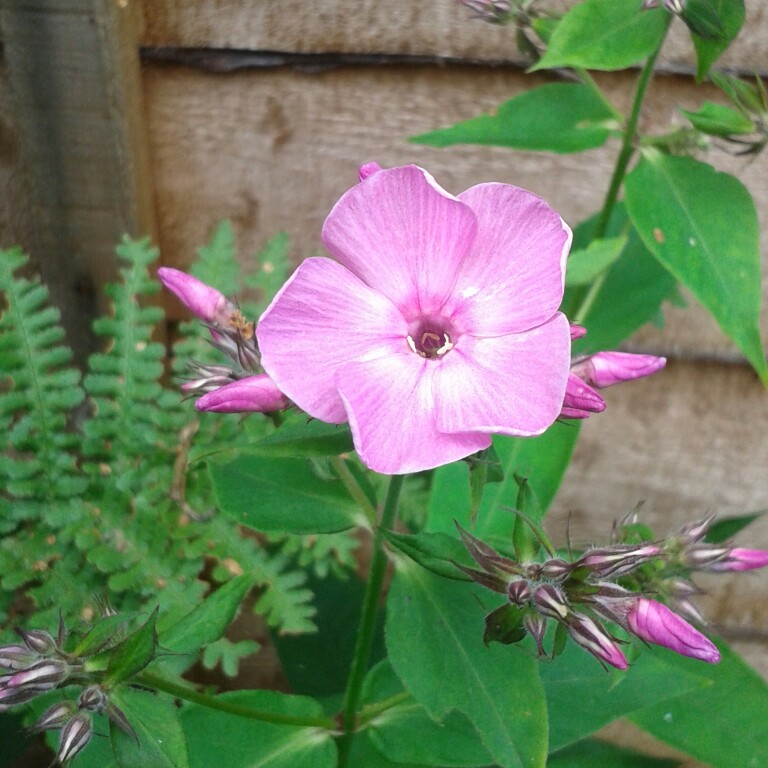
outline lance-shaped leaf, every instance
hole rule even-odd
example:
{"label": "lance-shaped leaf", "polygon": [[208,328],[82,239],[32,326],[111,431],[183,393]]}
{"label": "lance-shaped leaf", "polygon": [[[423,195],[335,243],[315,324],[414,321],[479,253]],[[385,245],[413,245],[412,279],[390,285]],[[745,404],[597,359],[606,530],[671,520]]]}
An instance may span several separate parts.
{"label": "lance-shaped leaf", "polygon": [[[402,702],[385,710],[374,718],[365,732],[382,755],[398,764],[430,766],[438,764],[442,768],[471,768],[488,765],[493,762],[487,751],[483,746],[478,733],[465,716],[455,711],[446,716],[445,720],[439,723],[430,718],[423,706],[404,693],[402,684],[387,661],[383,661],[370,670],[366,679],[363,693],[366,704],[370,706],[398,697],[403,698]],[[350,763],[363,768],[369,768],[370,762]]]}
{"label": "lance-shaped leaf", "polygon": [[591,89],[584,85],[571,83],[552,83],[532,89],[501,104],[495,114],[485,114],[446,128],[415,136],[410,141],[441,147],[464,143],[510,147],[516,149],[565,153],[578,152],[602,146],[613,130],[617,130],[619,115]]}
{"label": "lance-shaped leaf", "polygon": [[768,684],[735,653],[722,642],[717,642],[722,658],[718,665],[705,665],[662,649],[653,649],[654,655],[659,654],[670,666],[693,671],[709,680],[711,685],[703,689],[686,693],[631,715],[633,722],[659,739],[683,751],[714,768],[726,768],[768,765],[768,718],[764,715],[768,709]]}
{"label": "lance-shaped leaf", "polygon": [[738,34],[744,22],[745,16],[745,9],[744,0],[706,0],[706,4],[714,11],[721,25],[721,31],[713,36],[707,37],[695,33],[696,25],[699,18],[709,14],[697,7],[706,5],[700,0],[693,2],[688,1],[693,7],[693,18],[690,14],[687,20],[692,30],[692,38],[696,50],[698,62],[696,79],[700,82],[704,79],[712,65],[728,47]]}
{"label": "lance-shaped leaf", "polygon": [[751,195],[738,179],[691,158],[666,156],[655,150],[648,150],[638,165],[626,178],[626,203],[629,214],[648,249],[709,310],[722,329],[742,351],[767,386],[768,370],[759,329],[761,297],[761,270],[757,214]]}
{"label": "lance-shaped leaf", "polygon": [[164,694],[158,694],[148,691],[122,687],[111,694],[112,701],[121,711],[135,733],[135,740],[115,722],[110,723],[110,739],[115,757],[119,768],[189,768],[189,763],[186,739],[179,720],[179,710],[171,697]]}
{"label": "lance-shaped leaf", "polygon": [[642,11],[642,4],[632,0],[584,0],[573,7],[558,24],[551,38],[549,46],[543,57],[534,65],[533,70],[567,66],[601,70],[615,70],[630,67],[650,55],[660,44],[664,36],[669,18],[664,10]]}
{"label": "lance-shaped leaf", "polygon": [[340,481],[321,478],[313,472],[308,462],[302,459],[243,456],[227,464],[211,466],[210,471],[215,494],[221,510],[241,524],[259,531],[288,531],[296,533],[329,533],[344,530],[355,526],[361,513]]}
{"label": "lance-shaped leaf", "polygon": [[680,110],[697,130],[707,134],[723,137],[742,134],[749,134],[754,132],[758,129],[754,122],[740,111],[727,106],[707,101],[702,104],[698,111],[694,112],[684,110]]}
{"label": "lance-shaped leaf", "polygon": [[154,658],[157,644],[156,621],[159,608],[155,609],[143,625],[109,652],[109,660],[104,680],[109,687],[132,677],[149,665]]}
{"label": "lance-shaped leaf", "polygon": [[159,635],[162,647],[178,653],[187,653],[213,642],[223,636],[236,614],[240,604],[253,583],[252,576],[245,574],[230,581],[216,590],[189,613]]}
{"label": "lance-shaped leaf", "polygon": [[[184,708],[181,715],[182,724],[188,740],[191,768],[210,768],[224,764],[229,768],[335,768],[337,761],[336,749],[329,731],[322,728],[299,725],[281,725],[240,717],[193,704]],[[218,698],[228,703],[254,709],[297,718],[317,719],[322,717],[322,708],[319,703],[307,697],[293,696],[270,691],[255,690],[226,693]]]}
{"label": "lance-shaped leaf", "polygon": [[441,533],[420,533],[412,535],[403,534],[390,531],[382,531],[384,536],[390,545],[395,547],[423,567],[440,576],[451,579],[465,581],[472,578],[461,570],[461,566],[471,568],[471,561],[466,548],[456,539]]}
{"label": "lance-shaped leaf", "polygon": [[394,577],[387,606],[386,638],[392,666],[408,692],[422,705],[433,719],[442,720],[452,709],[464,713],[480,734],[484,745],[496,763],[505,768],[541,768],[546,764],[547,741],[546,707],[538,674],[538,663],[530,652],[497,644],[486,647],[483,642],[483,611],[479,603],[489,596],[468,585],[437,578],[410,561],[401,561]]}

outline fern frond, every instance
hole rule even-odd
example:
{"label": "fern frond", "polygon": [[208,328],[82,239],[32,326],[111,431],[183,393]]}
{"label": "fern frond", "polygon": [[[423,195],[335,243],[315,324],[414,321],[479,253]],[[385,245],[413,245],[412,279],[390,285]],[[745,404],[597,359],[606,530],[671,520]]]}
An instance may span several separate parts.
{"label": "fern frond", "polygon": [[3,378],[0,382],[0,431],[2,438],[0,457],[0,486],[3,490],[3,507],[10,506],[12,517],[17,520],[34,520],[46,513],[50,516],[60,506],[66,507],[85,491],[88,480],[80,474],[76,464],[78,439],[67,428],[71,412],[84,401],[79,372],[68,365],[72,358],[71,351],[62,344],[64,337],[59,311],[48,304],[49,292],[37,279],[27,279],[16,274],[27,262],[27,257],[18,249],[0,252],[0,290],[4,294],[7,305],[0,319],[0,368]]}
{"label": "fern frond", "polygon": [[109,464],[113,472],[128,473],[137,459],[144,465],[161,449],[172,453],[177,441],[177,434],[185,419],[178,408],[178,401],[162,388],[160,381],[163,374],[164,346],[151,340],[157,325],[164,317],[161,308],[141,306],[141,300],[160,289],[158,284],[150,278],[148,267],[157,257],[157,251],[147,240],[135,241],[126,238],[117,250],[119,256],[129,264],[121,271],[123,282],[108,286],[106,290],[113,302],[113,316],[99,320],[93,325],[98,334],[109,339],[110,349],[106,352],[92,355],[89,361],[90,372],[85,379],[85,388],[95,404],[95,415],[86,423],[84,453],[92,460],[87,466],[90,472],[99,471],[99,465]]}

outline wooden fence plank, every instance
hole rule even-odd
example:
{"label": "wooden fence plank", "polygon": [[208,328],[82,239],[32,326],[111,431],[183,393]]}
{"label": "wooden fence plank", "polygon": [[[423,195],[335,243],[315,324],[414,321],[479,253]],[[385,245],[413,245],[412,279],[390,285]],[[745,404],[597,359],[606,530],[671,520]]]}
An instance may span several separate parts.
{"label": "wooden fence plank", "polygon": [[[287,69],[214,75],[170,66],[146,66],[145,80],[162,249],[166,262],[183,268],[220,218],[232,218],[246,258],[278,230],[289,231],[297,260],[320,251],[319,235],[323,219],[342,192],[356,181],[356,165],[374,159],[388,166],[415,161],[430,169],[443,185],[454,193],[481,181],[499,180],[529,188],[548,199],[572,225],[599,209],[618,149],[616,144],[578,156],[512,152],[500,148],[468,146],[439,149],[407,143],[408,136],[475,115],[544,80],[512,70],[483,70],[465,67],[431,67],[345,68],[313,75]],[[737,357],[733,347],[701,308],[692,307],[688,312],[671,311],[665,330],[648,329],[639,338],[644,347],[679,355]],[[715,93],[710,86],[695,90],[687,78],[665,77],[655,83],[644,124],[655,131],[666,131],[677,118],[675,104],[691,107]],[[768,229],[768,158],[764,155],[749,163],[713,150],[707,158],[741,177],[756,197],[762,230]],[[626,107],[633,76],[627,74],[602,79],[616,103]],[[763,258],[768,268],[768,241]]]}
{"label": "wooden fence plank", "polygon": [[[340,53],[417,55],[486,61],[524,61],[516,51],[513,30],[508,27],[497,27],[470,18],[470,13],[455,0],[420,2],[413,0],[361,0],[351,3],[334,0],[282,0],[278,2],[254,2],[250,0],[143,0],[146,21],[143,45],[159,47],[193,47],[314,53]],[[720,65],[750,73],[756,70],[768,74],[768,6],[760,0],[747,0],[747,21],[737,43],[724,55]],[[680,21],[674,25],[661,60],[662,66],[683,71],[695,71],[695,57],[687,31]],[[550,0],[537,5],[559,11],[572,6],[577,0]]]}
{"label": "wooden fence plank", "polygon": [[154,211],[149,179],[137,49],[139,10],[133,0],[33,0],[0,0],[0,19],[12,98],[14,130],[19,142],[31,208],[29,219],[34,225],[20,244],[31,252],[51,290],[53,301],[62,309],[64,326],[79,361],[93,345],[90,326],[94,315],[107,309],[101,286],[117,275],[114,247],[125,232],[135,235],[154,234]]}

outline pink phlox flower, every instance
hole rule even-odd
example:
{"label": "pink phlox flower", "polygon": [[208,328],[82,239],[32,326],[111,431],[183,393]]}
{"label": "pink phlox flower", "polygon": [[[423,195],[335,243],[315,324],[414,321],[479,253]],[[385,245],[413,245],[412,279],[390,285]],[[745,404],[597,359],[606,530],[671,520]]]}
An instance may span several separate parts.
{"label": "pink phlox flower", "polygon": [[662,603],[640,596],[633,603],[627,614],[626,623],[630,631],[645,641],[666,647],[682,655],[702,660],[709,663],[716,663],[720,661],[720,654],[717,648],[708,638]]}
{"label": "pink phlox flower", "polygon": [[165,287],[174,293],[196,317],[212,325],[226,326],[236,308],[223,294],[194,277],[182,271],[167,267],[160,267],[157,272],[158,277]]}
{"label": "pink phlox flower", "polygon": [[751,570],[768,566],[768,551],[742,548],[732,548],[723,559],[713,563],[708,566],[708,570],[721,572],[734,571],[744,571]]}
{"label": "pink phlox flower", "polygon": [[196,401],[195,406],[198,411],[209,411],[225,413],[259,412],[266,413],[284,410],[290,406],[290,402],[266,374],[259,374],[228,383],[202,396]]}
{"label": "pink phlox flower", "polygon": [[343,195],[328,216],[323,229],[323,240],[334,259],[307,258],[282,288],[260,320],[257,332],[263,367],[286,396],[312,417],[331,423],[349,422],[357,452],[369,468],[388,474],[415,472],[448,463],[489,447],[492,433],[525,436],[540,435],[560,415],[571,357],[568,320],[558,310],[563,294],[565,261],[571,242],[571,231],[554,210],[534,194],[507,184],[482,183],[455,197],[443,190],[426,171],[414,165],[375,171]]}

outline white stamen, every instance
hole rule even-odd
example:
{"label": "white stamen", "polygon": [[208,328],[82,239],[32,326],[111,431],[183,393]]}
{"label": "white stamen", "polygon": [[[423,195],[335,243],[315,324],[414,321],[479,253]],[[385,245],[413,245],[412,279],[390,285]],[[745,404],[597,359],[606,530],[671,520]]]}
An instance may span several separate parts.
{"label": "white stamen", "polygon": [[451,350],[455,346],[451,343],[448,334],[443,333],[444,343],[441,347],[436,350],[436,355],[440,356]]}

